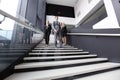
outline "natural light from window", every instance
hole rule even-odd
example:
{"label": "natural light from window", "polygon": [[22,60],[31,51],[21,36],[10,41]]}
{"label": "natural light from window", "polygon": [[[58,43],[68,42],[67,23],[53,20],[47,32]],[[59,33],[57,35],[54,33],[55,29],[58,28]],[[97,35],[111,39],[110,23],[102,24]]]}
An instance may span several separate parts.
{"label": "natural light from window", "polygon": [[[0,9],[14,16],[16,16],[17,9],[19,0],[0,0]],[[5,30],[13,30],[14,26],[14,21],[13,21],[10,19],[6,18],[4,22],[1,24],[0,25],[0,29]],[[0,18],[1,18],[3,17],[0,15],[1,17]],[[0,20],[1,20],[2,19],[0,19]]]}

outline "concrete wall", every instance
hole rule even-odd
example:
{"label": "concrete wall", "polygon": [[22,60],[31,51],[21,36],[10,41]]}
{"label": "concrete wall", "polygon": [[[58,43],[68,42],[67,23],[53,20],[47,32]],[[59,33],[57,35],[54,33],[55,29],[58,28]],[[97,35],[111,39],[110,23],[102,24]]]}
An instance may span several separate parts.
{"label": "concrete wall", "polygon": [[[89,1],[90,0],[78,0],[78,1],[75,7],[76,24],[78,26],[82,24],[90,15],[91,17],[91,13],[92,14],[98,10],[102,5],[105,5],[105,8],[107,13],[107,17],[100,21],[94,25],[93,24],[93,29],[104,29],[115,28],[119,28],[119,16],[118,18],[116,14],[119,14],[120,12],[118,12],[119,10],[117,9],[120,9],[120,7],[118,7],[118,5],[119,4],[115,2],[117,1],[115,0],[91,0],[90,4]],[[117,5],[116,7],[115,3],[117,4]]]}
{"label": "concrete wall", "polygon": [[45,14],[46,10],[46,0],[38,0],[38,4],[37,15],[37,20],[38,24],[37,27],[41,29],[43,32],[44,30],[45,18],[46,12]]}
{"label": "concrete wall", "polygon": [[[76,28],[70,30],[70,33],[92,33],[96,34],[98,33],[105,34],[103,33],[110,34],[120,34],[120,26],[119,28],[120,20],[120,2],[119,4],[118,0],[92,0],[89,4],[87,1],[89,0],[78,0],[76,7],[75,6],[76,21],[79,26]],[[120,37],[118,36],[101,36],[93,35],[95,36],[85,35],[68,35],[67,38],[68,45],[69,44],[75,47],[82,49],[86,51],[90,51],[90,53],[94,54],[98,54],[99,57],[107,57],[110,61],[115,62],[119,62],[120,64],[120,48],[119,50],[120,44]],[[91,15],[89,14],[93,14],[95,10],[96,10],[101,6],[104,5],[107,13],[107,16],[104,16],[103,14],[103,18],[99,16],[99,17],[90,22],[83,25],[79,25]],[[81,13],[78,17],[78,14],[80,10]],[[94,29],[90,28],[87,28],[92,26]],[[83,29],[82,27],[86,27],[86,28]]]}
{"label": "concrete wall", "polygon": [[[86,37],[85,35],[79,36],[74,35],[70,36],[67,36],[67,42],[68,44],[83,50],[88,51],[92,54],[96,54],[100,57],[105,57],[109,59],[110,61],[115,62],[119,62],[120,64],[120,48],[119,50],[120,44],[120,37],[118,36],[119,37],[115,36],[117,37],[111,36],[96,36],[98,35],[94,36],[91,36],[87,35]],[[93,33],[95,34],[100,33],[104,34],[105,33],[109,34],[113,34],[117,33],[115,34],[120,34],[120,29],[103,29],[105,30],[101,29],[94,30],[90,29],[84,29],[76,28],[78,29],[73,29],[72,28],[71,33]]]}
{"label": "concrete wall", "polygon": [[92,14],[101,6],[103,5],[103,2],[100,0],[92,0],[89,4],[88,0],[78,0],[78,1],[75,7],[75,13],[76,21],[76,25],[78,25],[82,23],[83,21],[84,23],[84,19],[85,20]]}
{"label": "concrete wall", "polygon": [[119,25],[115,11],[112,3],[112,0],[104,0],[104,3],[107,13],[108,16],[104,19],[93,26],[94,29],[103,29],[116,28],[120,28]]}
{"label": "concrete wall", "polygon": [[30,21],[28,22],[30,22],[34,25],[36,25],[36,19],[37,21],[36,16],[37,12],[38,0],[28,0],[27,6],[26,11],[27,9],[26,14],[26,19]]}
{"label": "concrete wall", "polygon": [[117,18],[117,19],[120,26],[120,0],[112,0],[113,7],[114,7]]}

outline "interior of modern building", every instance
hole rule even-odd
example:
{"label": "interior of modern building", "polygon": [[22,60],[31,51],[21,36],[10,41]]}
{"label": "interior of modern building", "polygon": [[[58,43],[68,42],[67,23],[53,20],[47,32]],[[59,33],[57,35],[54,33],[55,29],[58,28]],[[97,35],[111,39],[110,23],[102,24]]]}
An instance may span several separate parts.
{"label": "interior of modern building", "polygon": [[[120,80],[120,0],[15,0],[11,1],[5,0],[0,0],[0,80]],[[58,21],[61,23],[65,23],[67,30],[67,34],[66,36],[67,40],[67,44],[60,47],[55,47],[55,37],[51,30],[49,45],[45,45],[45,35],[46,31],[45,25],[48,20],[52,27],[55,20],[55,16],[58,16]]]}

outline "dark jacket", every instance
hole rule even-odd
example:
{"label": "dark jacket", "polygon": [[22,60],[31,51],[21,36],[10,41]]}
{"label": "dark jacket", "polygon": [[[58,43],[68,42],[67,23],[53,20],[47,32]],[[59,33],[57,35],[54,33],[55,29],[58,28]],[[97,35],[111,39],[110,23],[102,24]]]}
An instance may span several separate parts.
{"label": "dark jacket", "polygon": [[50,23],[47,27],[45,24],[45,33],[50,34],[51,32],[51,25]]}
{"label": "dark jacket", "polygon": [[66,36],[67,34],[67,29],[65,25],[64,27],[62,27],[61,31],[62,37]]}

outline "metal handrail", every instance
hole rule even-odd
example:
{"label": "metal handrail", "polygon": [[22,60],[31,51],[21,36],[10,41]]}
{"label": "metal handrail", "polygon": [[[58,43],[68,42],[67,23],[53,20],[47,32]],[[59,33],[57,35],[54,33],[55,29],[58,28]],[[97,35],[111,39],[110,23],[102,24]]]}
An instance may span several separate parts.
{"label": "metal handrail", "polygon": [[108,33],[67,33],[67,35],[74,36],[109,36],[113,37],[114,36],[119,37],[120,35],[120,34],[113,33],[115,34],[111,33],[112,34]]}
{"label": "metal handrail", "polygon": [[20,19],[13,16],[8,13],[4,12],[6,11],[0,10],[0,14],[18,23],[18,24],[23,25],[20,27],[24,27],[30,30],[34,31],[38,33],[42,34],[44,33],[40,30],[36,29],[32,26],[31,27],[31,23],[29,24],[25,23],[25,21],[21,20]]}

